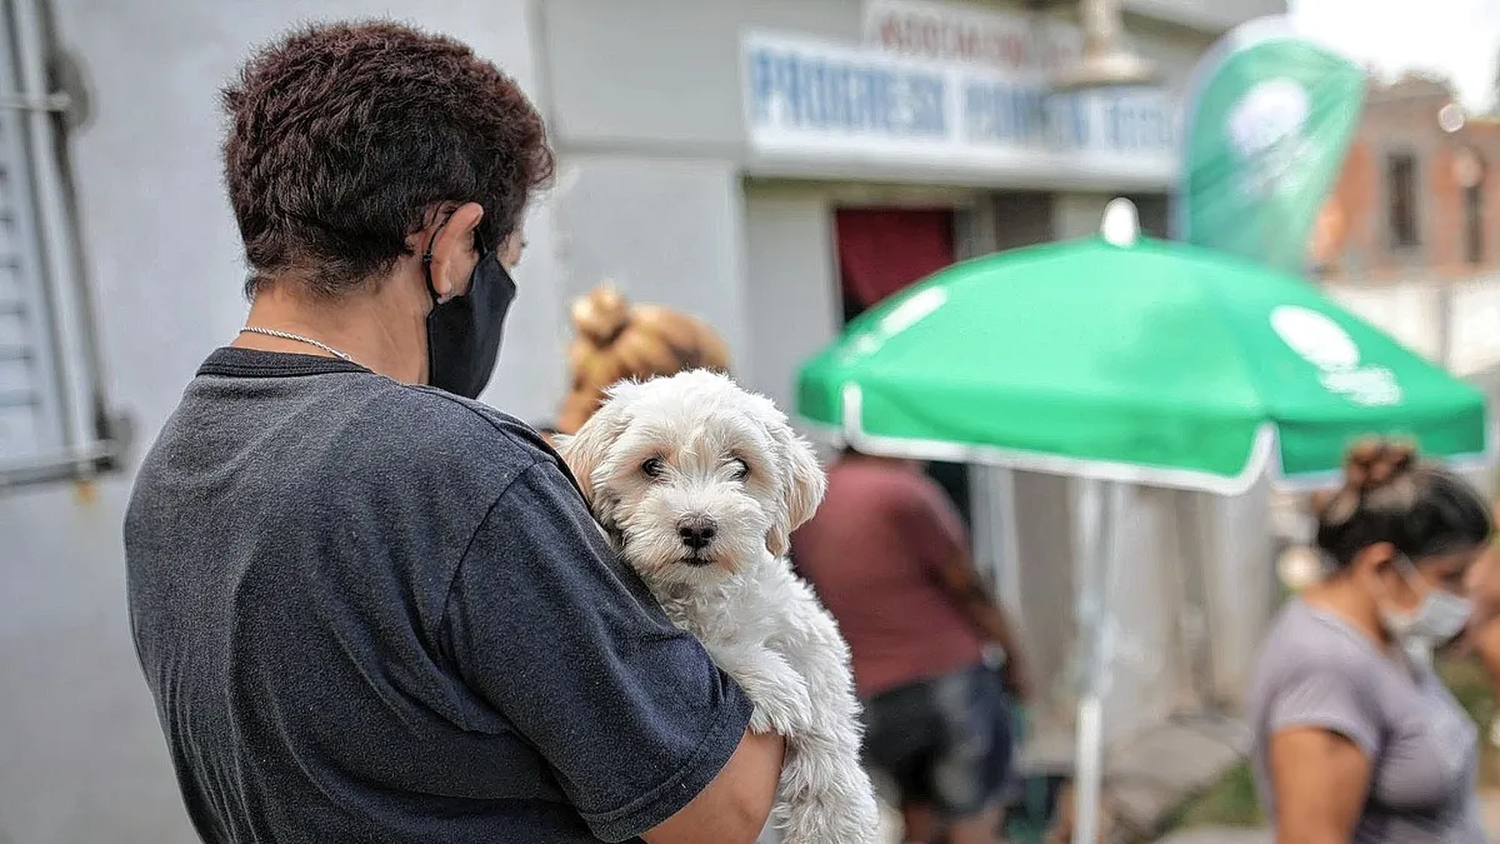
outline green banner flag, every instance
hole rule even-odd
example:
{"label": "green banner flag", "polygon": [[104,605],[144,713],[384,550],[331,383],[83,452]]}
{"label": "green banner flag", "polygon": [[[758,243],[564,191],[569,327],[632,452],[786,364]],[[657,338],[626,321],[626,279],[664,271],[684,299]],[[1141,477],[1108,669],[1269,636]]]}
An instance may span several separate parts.
{"label": "green banner flag", "polygon": [[1304,268],[1309,236],[1328,193],[1338,177],[1363,106],[1367,80],[1364,69],[1331,50],[1294,35],[1283,16],[1256,19],[1231,31],[1199,62],[1186,107],[1184,161],[1173,222],[1175,239],[1234,253],[1285,271],[1299,272]]}

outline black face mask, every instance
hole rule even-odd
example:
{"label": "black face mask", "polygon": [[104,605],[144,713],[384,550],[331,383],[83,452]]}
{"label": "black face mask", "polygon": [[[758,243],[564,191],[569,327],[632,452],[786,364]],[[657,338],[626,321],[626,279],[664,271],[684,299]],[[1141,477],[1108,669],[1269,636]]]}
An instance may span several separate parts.
{"label": "black face mask", "polygon": [[495,367],[502,338],[504,320],[516,294],[516,285],[494,251],[487,249],[475,232],[475,244],[480,257],[470,276],[467,293],[441,303],[432,281],[431,268],[431,246],[423,256],[427,283],[433,299],[433,306],[427,317],[429,385],[471,399],[477,398],[489,381]]}

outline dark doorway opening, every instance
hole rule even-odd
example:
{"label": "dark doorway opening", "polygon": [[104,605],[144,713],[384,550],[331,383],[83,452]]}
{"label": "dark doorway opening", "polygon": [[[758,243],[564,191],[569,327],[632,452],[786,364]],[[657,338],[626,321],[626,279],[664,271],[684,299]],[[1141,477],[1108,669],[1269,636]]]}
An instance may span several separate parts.
{"label": "dark doorway opening", "polygon": [[[835,232],[844,318],[846,324],[888,296],[957,261],[955,237],[955,212],[948,208],[925,209],[907,208],[861,208],[838,208],[835,213]],[[960,513],[972,538],[972,517],[969,484],[969,468],[965,463],[929,462],[927,472],[944,489]]]}

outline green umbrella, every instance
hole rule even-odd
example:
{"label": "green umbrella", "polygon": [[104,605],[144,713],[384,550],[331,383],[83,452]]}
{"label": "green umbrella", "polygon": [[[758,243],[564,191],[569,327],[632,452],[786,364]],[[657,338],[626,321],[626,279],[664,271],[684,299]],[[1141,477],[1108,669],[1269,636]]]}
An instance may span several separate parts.
{"label": "green umbrella", "polygon": [[853,321],[840,339],[805,365],[799,377],[797,408],[806,421],[833,428],[840,439],[874,452],[987,464],[1228,494],[1243,492],[1268,468],[1285,481],[1320,482],[1336,469],[1349,442],[1365,434],[1408,435],[1427,456],[1458,458],[1485,452],[1487,428],[1484,395],[1330,301],[1305,281],[1219,252],[1172,242],[1124,239],[1119,247],[1099,237],[1004,252],[955,265],[895,296]]}
{"label": "green umbrella", "polygon": [[[1077,725],[1079,794],[1097,796],[1102,772],[1103,699],[1111,650],[1108,619],[1124,481],[1238,495],[1270,469],[1283,481],[1315,483],[1331,479],[1349,442],[1368,434],[1407,435],[1429,456],[1460,459],[1485,453],[1488,432],[1484,395],[1329,301],[1302,279],[1222,253],[1187,245],[1137,238],[1133,207],[1118,199],[1105,214],[1105,236],[1011,251],[951,266],[860,316],[838,341],[803,366],[796,397],[800,415],[862,451],[1045,471],[1088,478],[1079,518],[1087,563],[1080,575],[1077,614],[1089,648]],[[1094,800],[1083,797],[1077,841],[1092,827]]]}

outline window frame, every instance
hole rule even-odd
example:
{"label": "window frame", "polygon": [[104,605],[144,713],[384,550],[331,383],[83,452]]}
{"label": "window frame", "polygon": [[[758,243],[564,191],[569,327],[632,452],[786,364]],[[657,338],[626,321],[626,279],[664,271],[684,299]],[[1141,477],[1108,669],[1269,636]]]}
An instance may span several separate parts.
{"label": "window frame", "polygon": [[58,46],[45,0],[0,0],[0,165],[12,207],[0,220],[11,274],[0,280],[0,296],[13,321],[7,330],[10,367],[5,375],[10,393],[30,392],[30,436],[22,413],[10,416],[20,433],[0,455],[0,491],[25,485],[86,480],[120,467],[130,437],[128,420],[109,412],[89,293],[86,283],[68,165],[67,132],[86,119],[87,100],[74,65]]}
{"label": "window frame", "polygon": [[[1384,172],[1383,170],[1387,243],[1392,253],[1407,252],[1421,248],[1422,244],[1421,205],[1421,159],[1415,150],[1402,149],[1386,152]],[[1398,169],[1403,170],[1408,178],[1406,194],[1402,203],[1401,186],[1398,181]],[[1398,214],[1398,201],[1404,206],[1405,215]]]}

